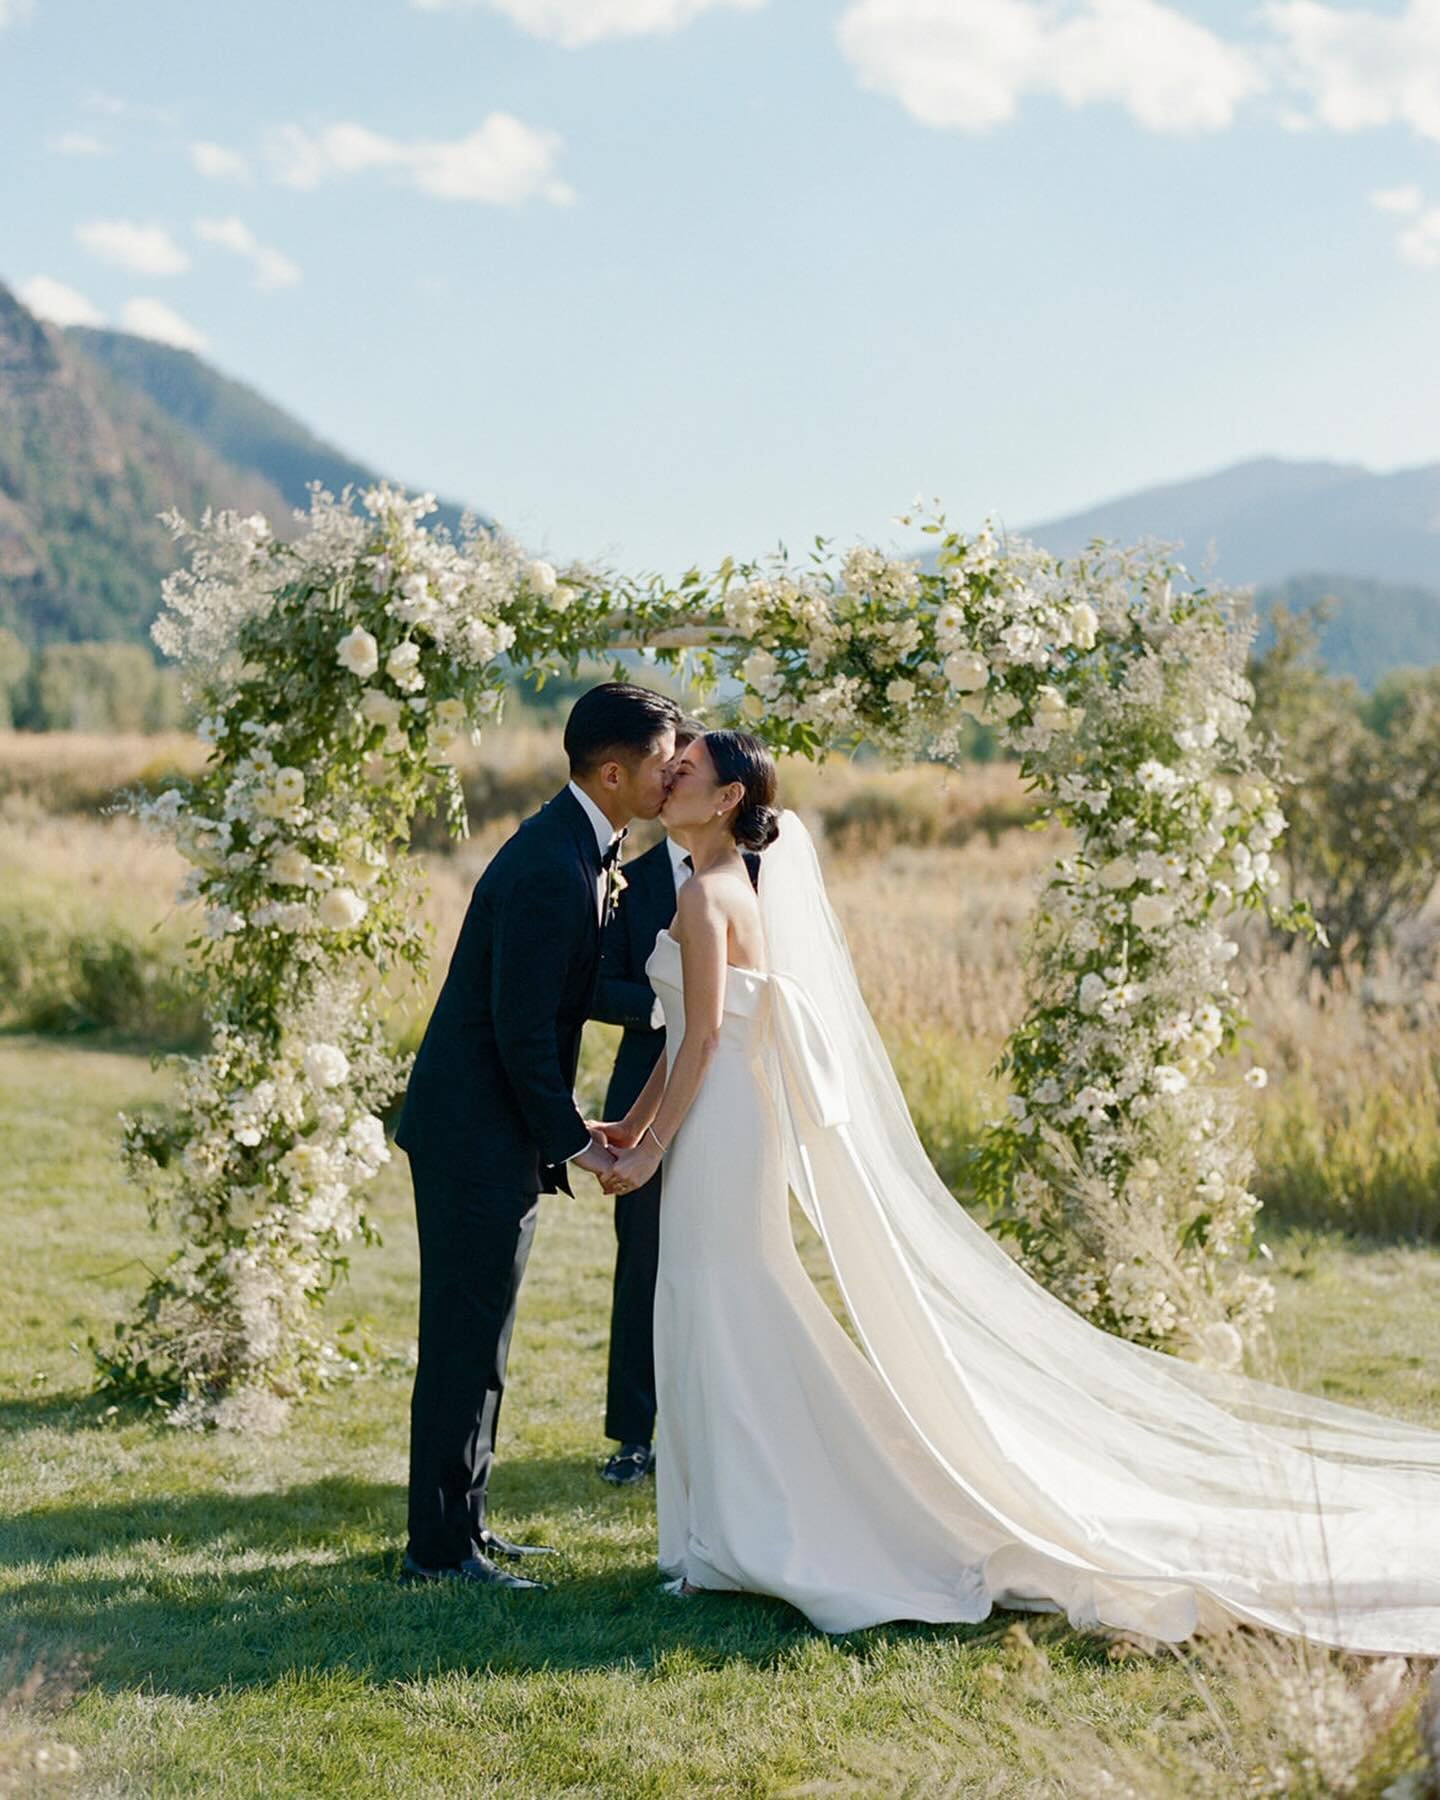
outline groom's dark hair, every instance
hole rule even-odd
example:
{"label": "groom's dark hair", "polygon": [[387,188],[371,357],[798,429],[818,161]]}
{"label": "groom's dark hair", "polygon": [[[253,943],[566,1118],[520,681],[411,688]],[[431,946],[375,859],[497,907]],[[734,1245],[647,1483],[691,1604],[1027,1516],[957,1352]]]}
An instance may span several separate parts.
{"label": "groom's dark hair", "polygon": [[589,690],[576,700],[565,725],[564,746],[572,776],[588,773],[610,756],[635,759],[647,753],[665,730],[675,728],[682,716],[677,705],[664,695],[628,682],[609,682]]}

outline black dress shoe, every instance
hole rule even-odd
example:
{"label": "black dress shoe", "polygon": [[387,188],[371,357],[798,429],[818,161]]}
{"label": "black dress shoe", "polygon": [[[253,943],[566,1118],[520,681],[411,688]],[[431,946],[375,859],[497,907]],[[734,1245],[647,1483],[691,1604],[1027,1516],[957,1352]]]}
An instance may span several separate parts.
{"label": "black dress shoe", "polygon": [[611,1456],[600,1471],[601,1478],[615,1486],[634,1485],[653,1472],[655,1464],[654,1452],[648,1443],[627,1443]]}
{"label": "black dress shoe", "polygon": [[502,1537],[486,1528],[480,1534],[481,1545],[487,1556],[497,1556],[514,1559],[555,1554],[555,1550],[551,1547],[540,1545],[525,1545],[517,1544]]}
{"label": "black dress shoe", "polygon": [[407,1551],[402,1561],[401,1580],[406,1583],[457,1582],[480,1586],[543,1591],[545,1585],[502,1569],[485,1556],[471,1556],[455,1566],[430,1568],[417,1563]]}

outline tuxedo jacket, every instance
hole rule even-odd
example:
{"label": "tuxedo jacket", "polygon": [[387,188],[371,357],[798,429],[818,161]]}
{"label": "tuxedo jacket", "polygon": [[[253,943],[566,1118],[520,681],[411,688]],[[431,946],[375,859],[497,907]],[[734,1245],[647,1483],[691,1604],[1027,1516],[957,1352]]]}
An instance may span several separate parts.
{"label": "tuxedo jacket", "polygon": [[402,1148],[461,1163],[468,1178],[484,1185],[531,1193],[570,1190],[563,1162],[587,1146],[586,1127],[573,1098],[584,1021],[590,1016],[599,972],[602,923],[596,900],[602,858],[591,823],[567,788],[526,821],[491,860],[475,889],[441,990],[413,1067],[395,1139]]}
{"label": "tuxedo jacket", "polygon": [[[655,996],[644,969],[661,930],[671,925],[677,908],[674,875],[667,841],[663,839],[624,868],[626,886],[604,931],[600,975],[590,1017],[625,1028],[606,1095],[605,1118],[616,1121],[626,1113],[643,1088],[666,1042],[665,1030],[651,1028]],[[758,884],[759,857],[747,851],[744,858],[753,884]]]}

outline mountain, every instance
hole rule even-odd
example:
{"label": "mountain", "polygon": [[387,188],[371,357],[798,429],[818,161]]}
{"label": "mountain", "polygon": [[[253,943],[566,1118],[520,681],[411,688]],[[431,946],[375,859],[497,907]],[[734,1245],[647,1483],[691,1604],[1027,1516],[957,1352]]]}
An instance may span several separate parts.
{"label": "mountain", "polygon": [[1255,603],[1262,622],[1258,643],[1265,644],[1271,635],[1265,619],[1276,603],[1297,614],[1322,604],[1330,616],[1319,628],[1317,645],[1321,661],[1331,673],[1350,676],[1362,689],[1371,690],[1383,676],[1399,668],[1440,666],[1440,593],[1433,589],[1370,581],[1342,575],[1306,574],[1259,588]]}
{"label": "mountain", "polygon": [[1311,570],[1375,581],[1440,589],[1440,463],[1380,475],[1357,465],[1266,458],[1245,462],[1201,478],[1147,489],[1072,515],[1031,525],[1022,534],[1058,554],[1072,554],[1097,536],[1131,544],[1147,536],[1181,544],[1191,573],[1237,585],[1276,583]]}
{"label": "mountain", "polygon": [[[73,326],[65,336],[127,386],[142,393],[176,423],[195,435],[228,465],[256,473],[279,490],[291,507],[308,509],[308,484],[317,480],[337,495],[347,484],[365,488],[382,479],[378,472],[320,439],[309,428],[246,385],[221,373],[191,352],[116,331]],[[464,508],[443,501],[428,522],[442,523],[458,534]]]}
{"label": "mountain", "polygon": [[257,472],[228,465],[140,393],[127,387],[31,314],[0,284],[0,621],[28,643],[95,638],[141,639],[157,609],[160,580],[175,565],[175,547],[157,515],[173,506],[195,518],[210,503],[283,517],[286,503],[277,488]]}
{"label": "mountain", "polygon": [[1262,617],[1276,601],[1295,612],[1326,599],[1333,616],[1320,630],[1318,651],[1327,668],[1369,687],[1392,668],[1440,664],[1440,463],[1382,474],[1352,464],[1267,458],[1248,461],[1200,478],[1146,489],[1071,515],[1031,525],[1020,534],[1059,555],[1072,555],[1097,537],[1129,544],[1148,538],[1176,545],[1189,570],[1199,579],[1256,588],[1256,606]]}
{"label": "mountain", "polygon": [[[292,528],[291,509],[308,506],[307,483],[317,479],[332,490],[374,483],[378,473],[331,447],[273,403],[189,353],[121,333],[76,328],[63,332],[37,319],[0,283],[0,622],[29,644],[92,639],[144,640],[159,603],[160,583],[177,562],[175,546],[157,515],[172,509],[197,519],[207,506],[266,513],[280,533]],[[457,531],[462,509],[443,504],[438,520]]]}

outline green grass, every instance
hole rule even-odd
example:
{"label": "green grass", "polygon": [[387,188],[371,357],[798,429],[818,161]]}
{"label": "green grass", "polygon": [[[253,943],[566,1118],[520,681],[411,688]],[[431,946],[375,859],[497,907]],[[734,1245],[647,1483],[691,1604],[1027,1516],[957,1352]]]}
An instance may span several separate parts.
{"label": "green grass", "polygon": [[[970,1630],[894,1627],[827,1641],[781,1604],[747,1596],[675,1601],[657,1591],[651,1492],[617,1493],[598,1481],[612,1225],[599,1193],[546,1199],[517,1334],[493,1513],[500,1528],[561,1546],[546,1595],[402,1591],[393,1582],[402,1535],[409,1375],[399,1365],[303,1404],[278,1438],[181,1435],[143,1408],[113,1410],[89,1395],[84,1339],[124,1311],[162,1247],[113,1156],[115,1111],[161,1095],[165,1081],[140,1058],[24,1039],[0,1040],[0,1423],[0,1619],[24,1666],[81,1664],[74,1695],[36,1727],[80,1752],[79,1775],[46,1778],[40,1789],[112,1795],[657,1795],[939,1791],[935,1745],[964,1742],[973,1767],[950,1770],[951,1793],[1037,1793],[996,1692],[1005,1683],[1004,1616]],[[1365,1249],[1310,1236],[1276,1241],[1282,1301],[1277,1336],[1284,1364],[1307,1386],[1440,1420],[1440,1318],[1432,1300],[1440,1253]],[[1111,1661],[1101,1640],[1037,1627],[1070,1718],[1136,1740],[1164,1709],[1186,1704],[1187,1677],[1174,1660]],[[402,1168],[392,1166],[380,1187],[384,1248],[359,1254],[335,1314],[361,1313],[397,1352],[411,1342],[415,1295],[413,1231]]]}

